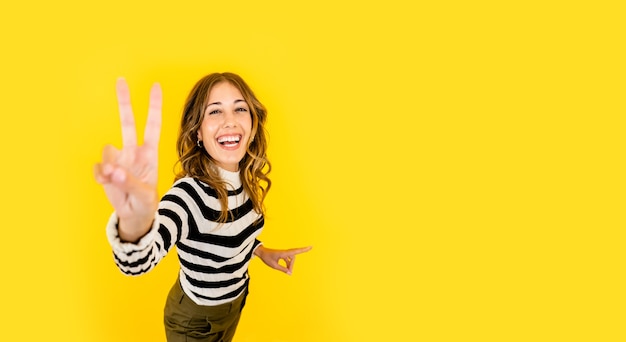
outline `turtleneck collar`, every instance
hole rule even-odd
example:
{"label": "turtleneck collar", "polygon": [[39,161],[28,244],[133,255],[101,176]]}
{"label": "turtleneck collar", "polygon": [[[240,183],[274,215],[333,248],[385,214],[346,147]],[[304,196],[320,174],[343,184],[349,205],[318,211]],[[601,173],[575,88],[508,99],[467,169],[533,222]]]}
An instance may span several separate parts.
{"label": "turtleneck collar", "polygon": [[243,185],[242,184],[239,171],[230,171],[223,169],[219,167],[216,167],[219,173],[223,180],[230,184],[232,188],[228,190],[235,190],[241,187]]}

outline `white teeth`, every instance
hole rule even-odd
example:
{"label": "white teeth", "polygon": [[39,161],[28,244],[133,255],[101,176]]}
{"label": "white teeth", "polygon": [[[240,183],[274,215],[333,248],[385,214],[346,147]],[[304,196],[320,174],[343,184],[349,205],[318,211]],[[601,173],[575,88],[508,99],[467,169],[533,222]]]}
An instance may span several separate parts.
{"label": "white teeth", "polygon": [[223,136],[218,138],[218,143],[231,142],[239,142],[241,137],[237,135],[238,136]]}

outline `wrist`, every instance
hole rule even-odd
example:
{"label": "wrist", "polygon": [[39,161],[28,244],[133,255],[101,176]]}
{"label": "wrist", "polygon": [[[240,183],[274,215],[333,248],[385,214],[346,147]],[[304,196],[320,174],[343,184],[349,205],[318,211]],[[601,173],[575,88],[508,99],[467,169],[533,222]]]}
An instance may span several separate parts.
{"label": "wrist", "polygon": [[265,248],[263,245],[259,245],[254,251],[253,254],[261,259],[264,252]]}
{"label": "wrist", "polygon": [[118,224],[118,235],[121,241],[125,242],[136,243],[150,231],[154,222],[154,217],[147,219],[139,220],[131,219],[119,219]]}

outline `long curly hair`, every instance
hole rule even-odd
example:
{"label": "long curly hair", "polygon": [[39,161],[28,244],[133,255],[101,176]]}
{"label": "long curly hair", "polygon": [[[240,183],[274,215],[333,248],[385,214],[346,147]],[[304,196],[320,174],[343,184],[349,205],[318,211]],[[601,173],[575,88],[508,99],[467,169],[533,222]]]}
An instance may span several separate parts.
{"label": "long curly hair", "polygon": [[197,146],[197,133],[203,121],[205,109],[208,104],[208,97],[211,90],[217,83],[228,82],[238,89],[249,106],[252,124],[250,140],[246,149],[246,154],[239,163],[239,172],[244,189],[253,203],[254,210],[261,214],[265,212],[263,202],[271,186],[271,181],[268,176],[272,166],[266,156],[267,146],[267,135],[265,127],[267,112],[263,104],[259,101],[245,81],[237,74],[226,72],[224,73],[212,73],[199,80],[192,89],[185,102],[177,143],[178,163],[180,169],[175,178],[177,180],[184,177],[194,177],[204,182],[216,191],[221,205],[221,213],[218,221],[222,223],[228,221],[230,215],[228,204],[226,183],[220,176],[213,158],[202,148]]}

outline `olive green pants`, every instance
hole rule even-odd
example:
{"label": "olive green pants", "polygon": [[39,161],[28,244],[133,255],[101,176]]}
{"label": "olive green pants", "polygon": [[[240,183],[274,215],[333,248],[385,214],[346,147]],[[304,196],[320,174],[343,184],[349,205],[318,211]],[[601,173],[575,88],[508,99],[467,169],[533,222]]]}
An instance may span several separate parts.
{"label": "olive green pants", "polygon": [[185,294],[181,287],[178,278],[176,282],[169,292],[164,311],[164,320],[166,336],[168,342],[187,342],[191,341],[204,342],[229,342],[233,339],[247,295],[247,291],[232,302],[215,306],[204,306],[196,304]]}

